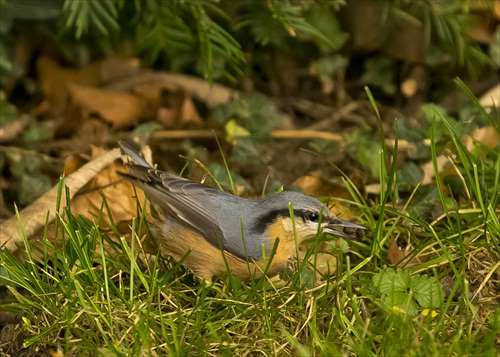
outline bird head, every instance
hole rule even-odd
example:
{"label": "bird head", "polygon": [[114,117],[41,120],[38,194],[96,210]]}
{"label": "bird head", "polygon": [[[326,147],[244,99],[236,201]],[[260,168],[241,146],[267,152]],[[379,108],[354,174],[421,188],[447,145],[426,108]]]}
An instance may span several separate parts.
{"label": "bird head", "polygon": [[289,191],[285,191],[278,194],[270,196],[264,199],[267,210],[267,215],[266,219],[268,223],[280,223],[284,230],[290,234],[295,232],[299,243],[305,240],[311,239],[317,236],[321,232],[337,236],[349,238],[356,238],[358,232],[367,229],[360,225],[343,220],[331,213],[327,206],[317,199],[301,193]]}

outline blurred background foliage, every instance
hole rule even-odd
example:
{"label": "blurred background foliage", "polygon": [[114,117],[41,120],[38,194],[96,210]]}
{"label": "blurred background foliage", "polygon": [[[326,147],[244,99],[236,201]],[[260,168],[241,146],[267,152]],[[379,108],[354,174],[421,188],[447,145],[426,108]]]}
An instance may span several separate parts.
{"label": "blurred background foliage", "polygon": [[[453,77],[458,75],[474,87],[472,92],[479,93],[497,83],[500,64],[500,6],[498,2],[477,0],[432,1],[390,0],[385,1],[301,0],[210,1],[114,0],[89,1],[73,0],[0,0],[0,127],[12,122],[24,122],[20,147],[37,150],[35,143],[44,140],[67,138],[70,132],[57,129],[57,118],[47,118],[35,113],[44,93],[37,69],[38,58],[45,56],[68,68],[86,68],[96,61],[115,54],[128,58],[140,58],[142,66],[151,69],[194,75],[238,89],[244,94],[239,99],[214,107],[207,116],[213,121],[204,128],[223,127],[232,148],[230,159],[241,164],[269,164],[259,144],[269,142],[272,128],[288,126],[283,121],[284,113],[294,129],[312,128],[343,134],[348,147],[339,150],[338,143],[318,140],[308,143],[310,148],[350,171],[346,163],[355,162],[362,166],[366,176],[376,181],[379,170],[377,155],[381,134],[373,135],[379,128],[363,89],[368,85],[384,109],[384,130],[392,134],[394,117],[399,117],[400,137],[417,147],[400,173],[400,189],[413,190],[422,175],[419,165],[431,158],[427,143],[435,113],[424,103],[435,102],[460,134],[471,132],[471,117],[480,120],[482,116],[473,106],[463,107],[457,99]],[[31,189],[27,194],[18,194],[17,200],[26,204],[34,197],[52,184],[47,178],[60,170],[47,168],[54,151],[41,156],[43,166],[32,152],[34,163],[28,167],[11,170],[12,176],[33,178],[36,182],[15,181]],[[136,129],[145,138],[161,126],[154,118],[138,118],[144,123]],[[0,168],[23,161],[27,153],[10,151],[6,156],[0,155]],[[320,121],[334,117],[345,107],[357,110],[354,115],[338,118],[325,127]],[[446,130],[434,127],[436,140],[446,142]]]}
{"label": "blurred background foliage", "polygon": [[[23,69],[16,61],[15,48],[17,35],[27,28],[52,40],[70,64],[82,64],[90,59],[126,49],[144,58],[154,67],[180,72],[199,74],[210,80],[226,78],[234,82],[242,77],[246,62],[266,74],[266,55],[277,51],[295,55],[294,60],[311,66],[320,78],[344,70],[352,57],[357,53],[371,54],[381,49],[390,56],[368,56],[364,64],[365,83],[380,87],[387,94],[393,94],[395,76],[390,70],[390,62],[403,59],[410,62],[422,62],[438,70],[463,68],[476,77],[488,66],[498,66],[498,58],[492,55],[498,52],[498,41],[492,41],[490,48],[484,48],[484,40],[477,30],[479,25],[493,22],[495,1],[454,0],[450,1],[413,1],[407,0],[373,1],[316,0],[209,1],[203,0],[177,1],[146,0],[142,1],[109,0],[95,1],[65,0],[1,0],[0,5],[0,68],[4,85],[12,73],[20,74]],[[387,44],[394,39],[398,29],[410,36],[398,40],[413,39],[414,45],[399,46],[398,54]]]}

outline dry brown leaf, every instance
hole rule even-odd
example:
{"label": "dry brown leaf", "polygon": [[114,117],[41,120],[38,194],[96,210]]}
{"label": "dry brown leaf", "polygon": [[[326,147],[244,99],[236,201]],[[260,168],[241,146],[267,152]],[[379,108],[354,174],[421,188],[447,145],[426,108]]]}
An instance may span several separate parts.
{"label": "dry brown leaf", "polygon": [[[430,161],[425,164],[422,165],[421,168],[423,170],[424,176],[421,182],[422,185],[427,185],[432,184],[435,174],[433,161]],[[439,155],[436,159],[438,170],[441,173],[446,163],[450,161],[448,157],[444,155]]]}
{"label": "dry brown leaf", "polygon": [[85,192],[80,193],[73,198],[71,205],[72,213],[81,215],[90,220],[95,220],[95,215],[101,211],[103,206],[103,195],[106,199],[107,207],[111,216],[110,218],[107,213],[100,216],[101,220],[98,224],[100,228],[105,229],[111,224],[110,219],[117,224],[120,222],[129,222],[136,217],[138,211],[137,200],[141,205],[146,202],[144,193],[140,189],[135,189],[133,185],[118,175],[117,171],[123,172],[127,172],[126,167],[122,164],[113,163],[93,178],[85,188]]}
{"label": "dry brown leaf", "polygon": [[203,122],[190,96],[183,89],[176,85],[164,83],[152,82],[154,83],[146,83],[138,84],[133,90],[139,97],[144,99],[148,103],[149,111],[156,114],[158,121],[168,128],[175,128],[184,127],[188,124],[200,127]]}
{"label": "dry brown leaf", "polygon": [[[25,209],[20,212],[20,218],[23,223],[23,227],[26,234],[29,237],[33,235],[41,228],[45,225],[46,220],[52,221],[55,217],[58,191],[58,184]],[[65,178],[65,184],[69,189],[71,198],[88,182],[99,172],[120,156],[120,150],[114,149],[82,166],[79,170],[70,175]],[[17,248],[16,244],[22,244],[22,236],[18,226],[17,217],[12,217],[0,224],[0,237],[2,238],[1,245],[6,249],[14,252]]]}
{"label": "dry brown leaf", "polygon": [[500,84],[499,84],[489,90],[479,98],[479,101],[482,107],[493,107],[500,108]]}
{"label": "dry brown leaf", "polygon": [[387,256],[391,262],[393,266],[398,267],[405,269],[412,268],[410,267],[416,266],[428,260],[427,256],[415,256],[411,258],[410,252],[406,252],[400,249],[397,243],[397,239],[392,236],[390,248],[388,249]]}
{"label": "dry brown leaf", "polygon": [[134,74],[140,70],[140,62],[136,59],[129,59],[112,56],[99,61],[93,62],[82,68],[65,68],[48,56],[39,56],[37,63],[37,68],[40,79],[40,84],[45,100],[36,111],[39,115],[47,110],[52,117],[57,117],[63,114],[67,105],[67,100],[69,93],[67,86],[68,83],[72,83],[91,87],[96,86],[103,82]]}
{"label": "dry brown leaf", "polygon": [[351,199],[351,195],[344,185],[328,181],[321,177],[321,171],[315,171],[308,175],[300,177],[293,182],[293,186],[301,188],[304,193],[312,196],[319,197],[334,197],[347,199]]}
{"label": "dry brown leaf", "polygon": [[218,84],[211,84],[200,78],[187,75],[143,70],[139,73],[119,80],[116,80],[109,84],[106,88],[121,91],[131,91],[139,85],[147,83],[157,83],[168,88],[175,86],[182,89],[190,96],[204,103],[210,108],[226,103],[232,99],[236,99],[240,96],[240,92],[225,86]]}
{"label": "dry brown leaf", "polygon": [[166,85],[161,83],[155,82],[148,82],[144,83],[140,83],[130,89],[132,93],[143,101],[147,106],[148,116],[154,117],[159,115],[157,113],[161,110],[163,103],[163,94],[165,91],[170,92],[176,91],[178,87],[174,85]]}
{"label": "dry brown leaf", "polygon": [[[80,215],[93,222],[112,240],[118,242],[120,238],[111,227],[112,221],[119,234],[130,242],[132,237],[131,230],[131,222],[137,215],[139,211],[138,202],[146,211],[146,217],[150,218],[150,207],[142,190],[136,188],[129,182],[121,177],[117,172],[127,172],[128,170],[124,164],[115,161],[95,175],[71,200],[71,211],[73,215]],[[156,253],[156,247],[147,234],[146,227],[142,226],[139,234],[142,246],[146,252]],[[99,157],[106,150],[99,147],[92,147],[92,157]],[[54,235],[54,226],[49,226],[47,235],[56,246],[61,242],[53,240]],[[77,167],[83,161],[84,157],[79,155],[79,159],[74,160],[70,165]],[[106,252],[113,252],[114,248],[105,242]],[[32,244],[36,246],[40,243],[33,239]],[[41,236],[43,232],[39,231],[34,237]],[[106,206],[104,206],[103,196],[106,200]]]}
{"label": "dry brown leaf", "polygon": [[135,74],[141,70],[141,64],[139,59],[135,58],[123,58],[115,56],[111,56],[106,58],[101,61],[100,80],[102,83],[106,82],[120,78],[127,77]]}
{"label": "dry brown leaf", "polygon": [[48,108],[52,116],[57,117],[63,114],[67,104],[68,92],[67,83],[75,83],[90,86],[96,86],[101,80],[101,62],[95,62],[81,69],[64,68],[47,56],[39,56],[37,63],[37,68],[40,79],[40,87],[46,101],[49,103]]}
{"label": "dry brown leaf", "polygon": [[[301,188],[304,193],[316,197],[331,197],[334,199],[329,204],[335,203],[335,198],[340,198],[348,200],[353,199],[345,186],[340,184],[323,179],[320,171],[314,171],[309,175],[300,177],[293,182],[293,186]],[[330,209],[331,212],[336,215],[342,215],[342,218],[348,220],[354,218],[350,209],[342,204],[334,204]]]}
{"label": "dry brown leaf", "polygon": [[84,156],[86,155],[78,154],[72,154],[66,158],[64,165],[64,172],[65,176],[67,176],[75,172],[76,171],[86,163],[88,162],[88,159]]}
{"label": "dry brown leaf", "polygon": [[200,127],[203,123],[202,119],[197,110],[191,97],[187,96],[184,100],[181,106],[180,111],[180,116],[178,121],[178,125],[182,127],[186,125],[186,124],[190,124],[190,126]]}
{"label": "dry brown leaf", "polygon": [[[109,209],[113,222],[118,225],[122,222],[128,223],[137,216],[138,209],[137,202],[141,204],[145,203],[145,196],[142,190],[136,188],[128,181],[123,179],[117,172],[127,172],[128,170],[124,164],[115,162],[101,171],[85,186],[83,191],[79,192],[72,200],[71,206],[73,214],[78,214],[83,216],[90,220],[94,220],[96,215],[101,211],[101,207],[103,203],[102,196],[106,197],[107,205]],[[74,166],[75,168],[86,161],[82,155],[73,155],[69,161],[68,166]],[[91,157],[99,157],[106,150],[100,147],[91,146],[92,152]],[[102,217],[102,221],[98,222],[99,226],[104,229],[111,223],[107,213]],[[147,149],[142,151],[145,158],[150,158],[151,154]],[[149,217],[149,204],[147,203],[145,208]],[[130,229],[127,226],[123,234],[130,233]]]}
{"label": "dry brown leaf", "polygon": [[474,149],[474,141],[480,142],[482,144],[491,149],[496,148],[499,144],[499,133],[495,128],[491,126],[486,127],[478,128],[473,131],[470,135],[465,137],[464,140],[466,146],[468,150],[472,152]]}
{"label": "dry brown leaf", "polygon": [[139,118],[146,116],[147,112],[147,107],[145,103],[134,95],[103,89],[69,83],[68,85],[71,101],[71,106],[81,110],[84,118],[96,114],[103,119],[118,128],[131,125],[137,122]]}

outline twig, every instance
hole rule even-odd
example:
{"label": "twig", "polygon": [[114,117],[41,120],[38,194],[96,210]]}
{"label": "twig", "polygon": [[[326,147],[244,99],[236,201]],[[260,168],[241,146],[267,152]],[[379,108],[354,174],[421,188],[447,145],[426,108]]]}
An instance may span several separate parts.
{"label": "twig", "polygon": [[[275,139],[291,140],[300,139],[298,140],[309,139],[319,139],[340,142],[344,140],[342,135],[328,132],[311,130],[305,130],[301,129],[299,130],[273,130],[271,133],[271,137]],[[213,139],[217,136],[222,136],[225,134],[220,130],[170,130],[166,131],[158,131],[153,134],[153,140],[166,139],[185,139],[189,138],[194,139]]]}

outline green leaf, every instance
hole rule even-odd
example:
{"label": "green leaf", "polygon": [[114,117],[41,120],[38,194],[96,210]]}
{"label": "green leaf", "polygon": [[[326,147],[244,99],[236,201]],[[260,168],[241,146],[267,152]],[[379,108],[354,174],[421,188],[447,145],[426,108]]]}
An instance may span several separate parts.
{"label": "green leaf", "polygon": [[337,252],[341,252],[345,254],[349,253],[350,248],[349,243],[345,240],[341,238],[339,238],[334,240],[326,242],[328,246],[330,251]]}
{"label": "green leaf", "polygon": [[63,14],[65,18],[66,26],[66,30],[74,29],[77,40],[90,31],[91,26],[96,29],[98,33],[107,37],[119,31],[120,27],[117,21],[118,12],[113,1],[109,0],[91,1],[69,0],[65,0],[63,6]]}
{"label": "green leaf", "polygon": [[[212,163],[207,165],[207,169],[208,168],[214,180],[222,187],[227,190],[232,186],[231,182],[228,177],[227,171],[225,167],[217,163]],[[243,177],[232,172],[231,174],[234,184],[245,187],[249,186]]]}
{"label": "green leaf", "polygon": [[19,204],[24,205],[31,203],[36,199],[42,195],[52,187],[51,179],[48,176],[38,173],[35,175],[37,176],[25,174],[20,177],[18,193],[18,198]]}
{"label": "green leaf", "polygon": [[212,81],[213,73],[213,63],[215,55],[222,56],[227,62],[230,68],[239,72],[238,66],[245,62],[245,57],[241,49],[241,45],[222,27],[207,15],[207,9],[214,10],[216,5],[205,2],[190,2],[189,6],[192,14],[196,20],[197,31],[201,55],[200,59],[204,69],[204,74],[208,81]]}
{"label": "green leaf", "polygon": [[311,10],[306,13],[305,19],[308,23],[313,24],[317,28],[318,32],[324,35],[328,38],[329,42],[325,42],[322,38],[316,38],[315,36],[311,36],[323,53],[327,52],[339,50],[345,43],[349,37],[347,33],[343,32],[341,27],[337,19],[334,14],[334,12],[329,9],[327,4],[322,4],[322,6],[313,6]]}
{"label": "green leaf", "polygon": [[[8,101],[5,92],[2,90],[0,90],[0,126],[13,122],[19,119],[19,116],[16,107]],[[0,49],[1,51],[1,46]]]}
{"label": "green leaf", "polygon": [[227,123],[232,120],[240,127],[246,130],[251,134],[251,138],[256,142],[263,142],[269,140],[271,131],[281,118],[281,113],[274,102],[262,94],[251,94],[253,95],[243,96],[236,100],[219,106],[214,109],[212,116],[214,122],[221,124]]}
{"label": "green leaf", "polygon": [[500,332],[500,310],[498,310],[490,314],[489,318],[488,316],[488,321],[490,325],[494,332],[495,331]]}
{"label": "green leaf", "polygon": [[436,205],[440,205],[440,198],[438,188],[434,185],[427,185],[425,186],[420,186],[417,191],[411,203],[408,207],[408,211],[411,216],[416,217],[420,217],[425,214],[431,212],[435,209]]}
{"label": "green leaf", "polygon": [[260,155],[254,143],[251,138],[247,137],[246,138],[242,137],[242,138],[238,139],[233,147],[231,155],[231,161],[241,163],[260,163]]}
{"label": "green leaf", "polygon": [[145,8],[145,13],[137,29],[136,35],[137,35],[136,45],[138,51],[146,51],[148,60],[151,62],[155,61],[162,53],[174,58],[184,52],[192,51],[196,41],[192,32],[183,19],[187,13],[183,6],[176,6],[173,2],[165,1],[158,2],[147,2]]}
{"label": "green leaf", "polygon": [[396,91],[393,64],[391,59],[387,57],[377,57],[375,58],[371,58],[365,61],[364,66],[365,71],[362,76],[361,81],[367,85],[371,85],[380,88],[385,94],[389,95],[393,95]]}
{"label": "green leaf", "polygon": [[54,134],[54,129],[47,123],[43,122],[31,121],[28,125],[24,134],[24,142],[34,142],[52,138]]}
{"label": "green leaf", "polygon": [[410,275],[408,271],[399,269],[397,271],[391,268],[375,274],[373,278],[373,282],[375,287],[383,294],[390,295],[396,292],[406,292],[409,287],[410,279]]}
{"label": "green leaf", "polygon": [[384,299],[384,303],[388,309],[395,313],[401,313],[409,315],[415,315],[417,311],[417,305],[410,295],[406,293],[402,292],[393,292]]}
{"label": "green leaf", "polygon": [[224,130],[225,128],[226,136],[225,138],[228,143],[238,142],[237,141],[239,138],[248,137],[250,136],[250,132],[241,126],[237,124],[235,120],[231,118],[224,126]]}
{"label": "green leaf", "polygon": [[495,32],[494,39],[491,44],[489,49],[489,53],[492,60],[497,68],[500,68],[500,28],[498,25],[497,28]]}
{"label": "green leaf", "polygon": [[423,170],[419,166],[412,162],[408,162],[403,165],[396,173],[397,180],[398,190],[403,191],[410,191],[420,183],[423,177]]}
{"label": "green leaf", "polygon": [[444,138],[449,137],[451,134],[448,128],[444,122],[443,122],[442,118],[446,118],[447,121],[457,134],[463,132],[461,126],[454,118],[447,116],[446,110],[439,106],[432,103],[421,105],[421,109],[428,123],[426,135],[427,139],[431,137],[431,130],[435,131],[434,132],[434,137],[438,140]]}
{"label": "green leaf", "polygon": [[312,63],[311,67],[311,71],[316,74],[320,76],[327,76],[329,77],[343,70],[347,67],[348,63],[348,59],[340,54],[336,54],[332,56],[322,57],[316,61]]}
{"label": "green leaf", "polygon": [[150,121],[139,125],[133,130],[132,135],[134,138],[138,138],[139,142],[141,143],[145,143],[149,142],[149,140],[154,133],[162,128],[162,125],[160,124],[156,121]]}
{"label": "green leaf", "polygon": [[443,303],[444,297],[442,286],[436,278],[432,277],[428,277],[425,275],[420,276],[416,275],[411,277],[411,288],[418,303],[420,307],[425,308],[435,309],[440,307]]}

